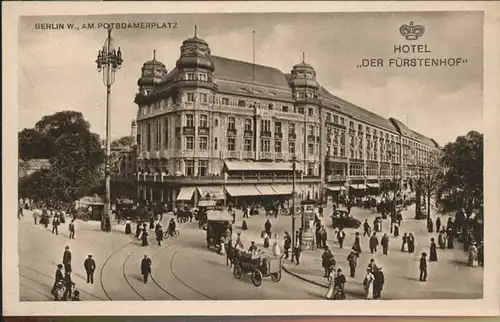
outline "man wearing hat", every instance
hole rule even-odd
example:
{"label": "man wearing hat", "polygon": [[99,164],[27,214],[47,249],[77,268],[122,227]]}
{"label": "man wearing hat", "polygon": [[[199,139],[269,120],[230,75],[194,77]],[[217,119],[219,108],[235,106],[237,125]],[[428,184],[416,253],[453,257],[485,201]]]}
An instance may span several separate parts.
{"label": "man wearing hat", "polygon": [[86,271],[87,275],[87,283],[89,283],[93,284],[94,280],[94,273],[96,266],[96,264],[91,254],[89,254],[87,259],[84,262],[84,267]]}
{"label": "man wearing hat", "polygon": [[353,248],[347,258],[348,264],[349,262],[350,272],[350,277],[354,278],[355,276],[355,272],[357,265],[357,260],[359,256],[357,252],[356,252]]}
{"label": "man wearing hat", "polygon": [[373,274],[374,278],[373,285],[373,299],[377,299],[381,297],[381,293],[383,289],[383,286],[385,282],[385,279],[381,265],[374,270]]}
{"label": "man wearing hat", "polygon": [[69,246],[66,246],[63,255],[63,260],[62,260],[64,267],[65,272],[71,272],[71,265],[72,255],[69,249],[70,249]]}
{"label": "man wearing hat", "polygon": [[147,254],[145,254],[144,257],[141,262],[141,273],[143,276],[144,282],[146,285],[149,276],[151,273],[151,263],[152,265],[151,259],[149,259]]}
{"label": "man wearing hat", "polygon": [[235,242],[235,248],[239,248],[243,250],[244,249],[243,242],[241,240],[241,232],[238,232],[237,234],[237,238]]}
{"label": "man wearing hat", "polygon": [[427,277],[427,262],[426,257],[427,255],[424,251],[421,255],[419,268],[420,270],[420,275],[419,280],[422,281],[426,281]]}
{"label": "man wearing hat", "polygon": [[252,252],[257,251],[257,246],[256,246],[254,241],[251,241],[251,246],[249,248],[249,252]]}
{"label": "man wearing hat", "polygon": [[287,231],[285,231],[284,241],[284,245],[285,259],[287,259],[289,258],[289,254],[291,247],[292,242],[291,237]]}
{"label": "man wearing hat", "polygon": [[62,272],[63,265],[62,264],[58,264],[57,267],[55,274],[55,279],[53,287],[51,291],[51,294],[55,294],[55,290],[56,286],[59,281],[64,281],[64,276]]}

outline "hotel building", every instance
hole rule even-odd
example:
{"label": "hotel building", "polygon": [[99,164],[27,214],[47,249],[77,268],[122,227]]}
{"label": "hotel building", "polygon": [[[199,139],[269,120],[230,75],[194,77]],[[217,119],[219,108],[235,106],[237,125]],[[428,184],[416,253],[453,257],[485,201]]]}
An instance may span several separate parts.
{"label": "hotel building", "polygon": [[169,71],[155,56],[143,65],[135,101],[138,106],[137,121],[137,161],[138,199],[160,202],[173,206],[180,201],[198,203],[201,199],[250,198],[274,198],[292,193],[292,160],[296,160],[296,190],[299,197],[322,198],[329,192],[334,195],[341,191],[352,193],[376,189],[390,180],[403,184],[418,174],[419,169],[430,163],[440,150],[435,141],[413,131],[396,119],[387,119],[335,96],[317,82],[315,69],[304,61],[293,66],[289,75],[275,68],[212,55],[209,44],[195,35],[182,43],[176,67]]}

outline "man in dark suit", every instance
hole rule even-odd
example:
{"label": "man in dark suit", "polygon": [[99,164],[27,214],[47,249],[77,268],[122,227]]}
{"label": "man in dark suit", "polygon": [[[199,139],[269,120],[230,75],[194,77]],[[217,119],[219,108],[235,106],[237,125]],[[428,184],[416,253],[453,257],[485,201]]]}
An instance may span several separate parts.
{"label": "man in dark suit", "polygon": [[426,255],[427,255],[425,252],[421,254],[419,269],[420,269],[420,276],[419,280],[423,282],[426,281],[427,277],[427,264]]}
{"label": "man in dark suit", "polygon": [[62,264],[58,264],[57,267],[55,274],[55,279],[52,290],[51,289],[51,294],[55,294],[55,289],[58,282],[63,281],[64,281],[64,276],[62,272],[63,265]]}
{"label": "man in dark suit", "polygon": [[86,271],[87,275],[87,283],[89,283],[93,284],[94,280],[94,273],[96,266],[96,264],[91,254],[89,254],[87,259],[84,262],[84,267]]}
{"label": "man in dark suit", "polygon": [[150,257],[149,259],[147,255],[144,255],[144,257],[141,262],[141,274],[142,274],[144,279],[144,283],[146,284],[149,276],[151,273],[151,265],[152,263]]}
{"label": "man in dark suit", "polygon": [[72,290],[75,285],[71,278],[71,273],[70,271],[66,271],[64,277],[64,282],[66,290],[64,295],[62,300],[71,299],[72,294]]}
{"label": "man in dark suit", "polygon": [[72,256],[68,246],[66,246],[63,255],[63,260],[62,260],[64,267],[65,272],[71,272],[71,266]]}

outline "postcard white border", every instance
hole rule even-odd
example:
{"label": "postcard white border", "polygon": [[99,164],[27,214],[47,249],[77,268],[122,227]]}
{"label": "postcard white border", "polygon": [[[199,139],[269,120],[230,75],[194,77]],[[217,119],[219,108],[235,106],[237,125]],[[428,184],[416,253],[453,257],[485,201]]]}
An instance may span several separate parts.
{"label": "postcard white border", "polygon": [[[3,301],[4,315],[45,315],[50,316],[73,315],[293,315],[400,315],[443,316],[448,315],[475,316],[498,315],[500,308],[500,259],[498,230],[499,224],[499,184],[497,168],[500,160],[498,150],[500,135],[496,130],[500,121],[500,80],[500,2],[413,2],[201,2],[178,2],[172,3],[150,2],[21,2],[2,3],[3,77],[3,170]],[[188,301],[166,302],[160,301],[138,302],[49,302],[31,303],[19,302],[18,244],[16,211],[17,203],[17,137],[18,130],[16,113],[18,85],[17,72],[18,17],[22,15],[62,15],[155,13],[287,12],[362,12],[391,11],[484,11],[484,108],[483,119],[485,138],[485,208],[487,224],[485,228],[485,241],[484,296],[482,300],[355,301],[325,302],[320,300],[304,301],[223,301],[200,302]]]}

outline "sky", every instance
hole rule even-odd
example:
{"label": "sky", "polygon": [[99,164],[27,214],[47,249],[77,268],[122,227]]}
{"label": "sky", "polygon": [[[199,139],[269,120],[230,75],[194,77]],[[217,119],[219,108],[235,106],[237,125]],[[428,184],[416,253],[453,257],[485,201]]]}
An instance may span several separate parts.
{"label": "sky", "polygon": [[[305,52],[305,60],[315,68],[319,83],[333,94],[384,117],[393,117],[407,123],[410,128],[435,140],[442,145],[471,130],[482,132],[483,88],[483,15],[479,12],[427,12],[371,13],[188,14],[88,16],[24,16],[19,21],[19,130],[32,126],[44,116],[63,110],[81,111],[91,125],[91,130],[105,137],[105,88],[96,67],[95,59],[106,38],[106,30],[102,28],[81,30],[82,24],[105,22],[139,22],[176,23],[177,29],[114,29],[113,35],[116,45],[121,47],[124,60],[122,68],[116,72],[116,80],[112,87],[111,110],[112,140],[130,134],[130,125],[138,110],[133,101],[138,89],[137,84],[143,62],[151,59],[155,48],[157,59],[163,62],[170,72],[179,56],[182,41],[193,36],[194,25],[197,25],[198,36],[208,42],[213,55],[252,62],[252,31],[256,31],[255,46],[255,60],[258,64],[275,67],[288,74]],[[467,63],[452,67],[431,67],[397,68],[387,66],[388,60],[396,57],[409,58],[466,58]],[[400,33],[400,26],[411,22],[425,27],[425,32],[417,41],[408,41]],[[430,53],[394,54],[394,45],[425,44]],[[356,68],[363,58],[384,58],[384,67],[370,68]],[[36,29],[36,23],[64,23],[66,28],[58,30]],[[79,30],[67,28],[67,24],[79,26]]]}

